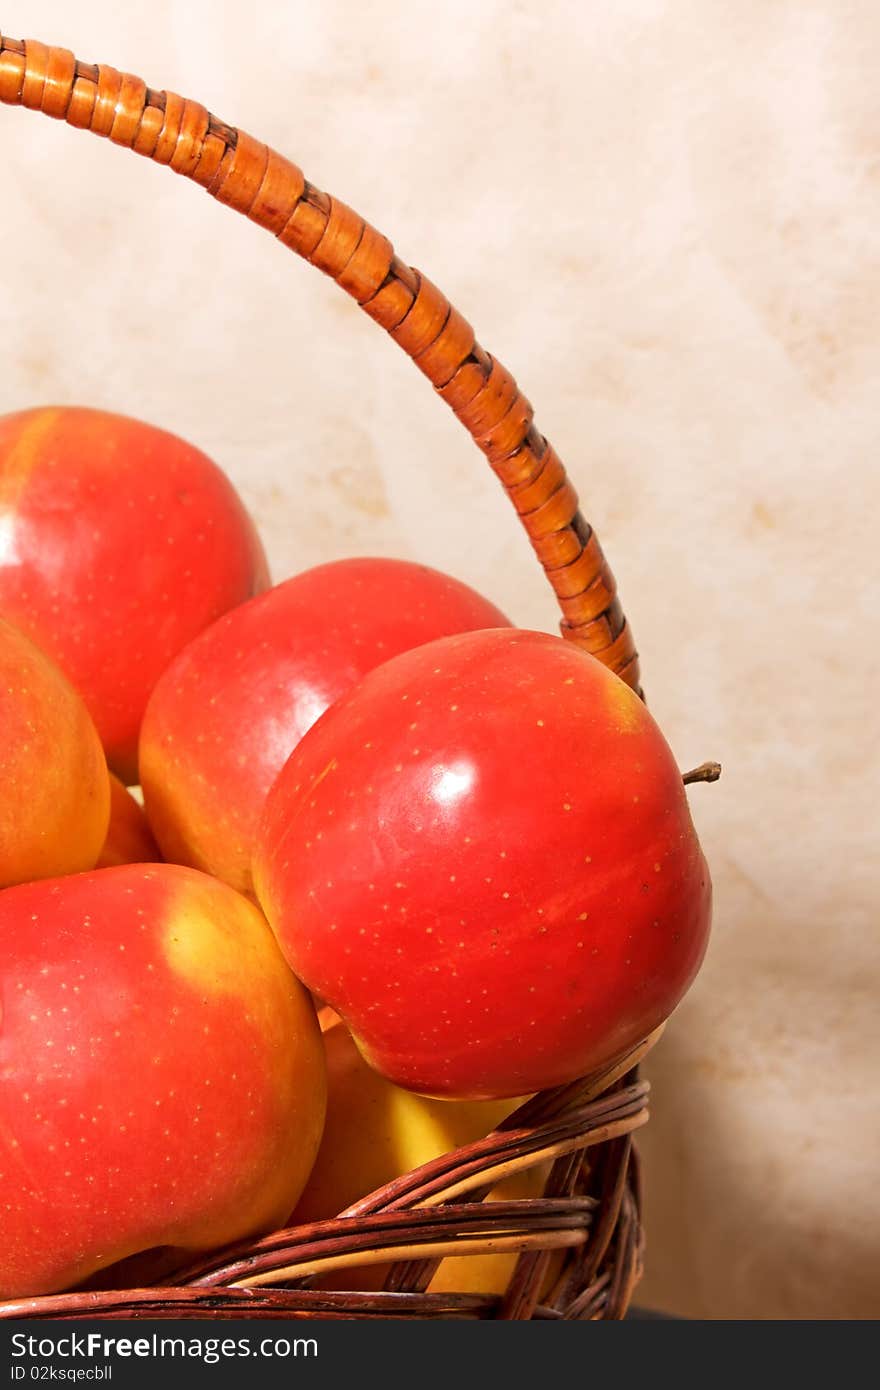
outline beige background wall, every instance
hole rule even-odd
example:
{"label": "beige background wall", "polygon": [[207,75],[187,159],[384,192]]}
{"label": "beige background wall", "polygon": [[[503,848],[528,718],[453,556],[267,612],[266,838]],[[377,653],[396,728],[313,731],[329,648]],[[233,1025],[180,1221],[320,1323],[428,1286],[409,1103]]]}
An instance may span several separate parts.
{"label": "beige background wall", "polygon": [[[697,1316],[876,1316],[878,1104],[877,616],[877,444],[880,433],[880,12],[872,0],[446,0],[296,0],[153,0],[151,9],[101,0],[2,0],[6,32],[60,43],[193,96],[273,143],[389,233],[404,256],[442,284],[530,392],[541,424],[565,457],[614,565],[642,654],[650,703],[685,767],[713,755],[726,766],[720,785],[693,789],[692,804],[717,881],[717,916],[710,958],[651,1066],[656,1108],[645,1142],[651,1250],[641,1301]],[[231,472],[261,524],[278,577],[324,558],[367,551],[421,557],[479,586],[523,625],[553,628],[556,618],[535,564],[482,461],[396,348],[321,276],[168,172],[27,113],[0,111],[0,251],[2,255],[0,411],[51,400],[97,404],[150,418],[195,440]]]}

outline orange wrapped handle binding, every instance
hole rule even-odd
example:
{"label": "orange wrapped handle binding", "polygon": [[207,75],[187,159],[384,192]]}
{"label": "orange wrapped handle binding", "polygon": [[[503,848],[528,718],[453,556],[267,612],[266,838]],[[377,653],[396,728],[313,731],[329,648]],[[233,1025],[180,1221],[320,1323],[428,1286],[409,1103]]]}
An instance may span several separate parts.
{"label": "orange wrapped handle binding", "polygon": [[213,117],[204,107],[172,93],[151,90],[141,79],[108,67],[79,63],[71,52],[32,41],[22,42],[0,36],[0,102],[25,106],[108,138],[195,180],[213,196],[266,228],[290,248],[330,276],[397,341],[455,413],[489,461],[517,511],[561,607],[563,635],[596,656],[638,691],[638,658],[616,594],[616,584],[594,533],[579,511],[577,495],[556,452],[533,423],[533,410],[509,372],[477,343],[471,326],[425,275],[401,262],[389,241],[348,206],[309,184],[300,169],[261,142]]}

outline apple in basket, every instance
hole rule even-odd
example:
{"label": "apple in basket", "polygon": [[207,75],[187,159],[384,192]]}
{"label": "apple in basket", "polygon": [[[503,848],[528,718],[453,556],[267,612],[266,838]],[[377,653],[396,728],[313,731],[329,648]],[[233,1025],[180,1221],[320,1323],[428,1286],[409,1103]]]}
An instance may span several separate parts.
{"label": "apple in basket", "polygon": [[[302,1224],[330,1218],[391,1181],[455,1149],[486,1137],[520,1104],[519,1100],[476,1102],[429,1099],[397,1087],[367,1065],[342,1021],[328,1009],[323,1009],[321,1021],[327,1064],[328,1094],[326,1122],[316,1162],[289,1224]],[[430,1280],[430,1292],[503,1293],[517,1261],[516,1252],[495,1250],[471,1255],[455,1255],[443,1258]],[[551,1165],[549,1160],[521,1170],[495,1184],[486,1200],[506,1200],[542,1197]],[[382,1289],[389,1267],[387,1262],[349,1266],[318,1277],[321,1288]],[[562,1252],[555,1252],[545,1283],[548,1287],[561,1268]]]}
{"label": "apple in basket", "polygon": [[0,888],[25,881],[89,869],[95,865],[107,832],[111,802],[106,763],[98,735],[81,697],[54,663],[13,625],[0,617]]}
{"label": "apple in basket", "polygon": [[295,973],[347,1022],[366,1060],[392,1082],[426,1095],[479,1099],[527,1094],[586,1074],[638,1044],[673,1010],[698,971],[708,938],[711,884],[674,757],[644,703],[616,675],[571,644],[545,634],[505,629],[444,638],[387,661],[332,706],[299,743],[268,796],[254,862],[256,893]]}
{"label": "apple in basket", "polygon": [[110,820],[106,837],[95,867],[110,867],[126,864],[157,862],[162,859],[143,807],[115,775],[110,774]]}
{"label": "apple in basket", "polygon": [[220,882],[189,868],[159,864],[110,868],[6,889],[0,895],[0,1187],[3,1202],[0,1297],[11,1298],[70,1288],[120,1260],[161,1247],[196,1254],[279,1226],[296,1202],[314,1161],[324,1117],[326,1078],[320,1033],[311,1000],[285,964],[267,924],[253,904]]}
{"label": "apple in basket", "polygon": [[507,619],[493,604],[462,582],[423,565],[388,558],[355,558],[314,566],[231,611],[186,646],[158,681],[148,704],[140,736],[140,770],[147,812],[165,858],[212,872],[242,891],[252,892],[250,865],[258,823],[270,787],[295,745],[326,708],[367,672],[393,655],[454,632],[507,625]]}
{"label": "apple in basket", "polygon": [[56,661],[85,699],[112,767],[126,782],[136,781],[137,733],[149,693],[165,666],[188,641],[223,613],[266,587],[268,578],[264,553],[251,521],[228,479],[207,456],[173,435],[145,423],[98,410],[63,407],[23,411],[0,418],[0,612],[23,629]]}

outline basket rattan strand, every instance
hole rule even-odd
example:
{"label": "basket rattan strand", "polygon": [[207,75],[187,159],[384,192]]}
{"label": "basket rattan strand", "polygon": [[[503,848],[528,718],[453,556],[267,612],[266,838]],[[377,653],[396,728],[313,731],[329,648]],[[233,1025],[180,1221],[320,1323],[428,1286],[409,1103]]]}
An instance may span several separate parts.
{"label": "basket rattan strand", "polygon": [[[630,1136],[647,1118],[647,1085],[638,1078],[638,1064],[656,1035],[603,1073],[536,1096],[486,1138],[402,1176],[334,1219],[275,1233],[176,1274],[167,1287],[69,1293],[0,1303],[0,1318],[379,1317],[620,1319],[641,1271],[643,1240],[637,1159]],[[242,131],[215,118],[202,106],[109,67],[80,63],[66,50],[0,37],[0,101],[41,111],[167,165],[274,234],[284,244],[330,276],[403,348],[464,425],[493,468],[519,515],[561,608],[563,636],[589,651],[638,690],[638,660],[610,570],[557,453],[534,425],[532,408],[507,370],[477,343],[473,329],[426,276],[402,262],[387,239],[342,202],[311,185],[295,165]],[[503,1295],[440,1294],[427,1291],[438,1260],[449,1254],[521,1251]],[[391,1261],[383,1292],[326,1292],[308,1285],[320,1273]],[[484,1202],[501,1177],[552,1160],[543,1198]],[[551,1254],[562,1248],[566,1259],[548,1290],[547,1275]]]}

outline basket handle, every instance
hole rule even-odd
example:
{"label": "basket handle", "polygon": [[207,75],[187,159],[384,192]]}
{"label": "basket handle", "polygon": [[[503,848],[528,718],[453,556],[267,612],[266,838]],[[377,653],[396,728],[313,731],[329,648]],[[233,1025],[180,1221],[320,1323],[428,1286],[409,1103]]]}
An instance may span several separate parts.
{"label": "basket handle", "polygon": [[79,63],[71,52],[31,40],[22,42],[0,36],[0,101],[39,111],[105,137],[193,179],[215,197],[273,233],[285,245],[330,276],[396,340],[450,406],[488,460],[512,502],[560,604],[562,635],[592,653],[638,691],[638,660],[631,634],[616,595],[616,585],[594,532],[579,511],[577,495],[556,452],[533,423],[533,409],[506,368],[477,343],[473,329],[428,278],[399,260],[390,241],[342,202],[314,188],[295,165],[249,135],[216,119],[202,106],[171,93],[151,90],[140,78],[110,68]]}

